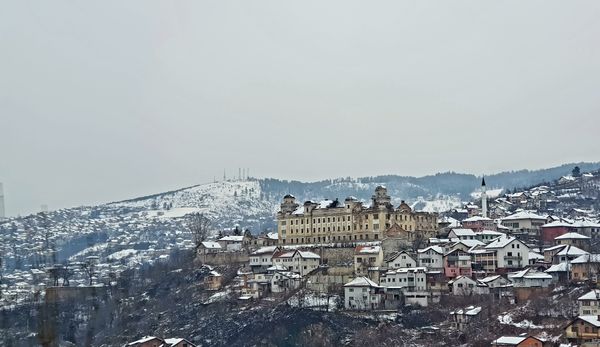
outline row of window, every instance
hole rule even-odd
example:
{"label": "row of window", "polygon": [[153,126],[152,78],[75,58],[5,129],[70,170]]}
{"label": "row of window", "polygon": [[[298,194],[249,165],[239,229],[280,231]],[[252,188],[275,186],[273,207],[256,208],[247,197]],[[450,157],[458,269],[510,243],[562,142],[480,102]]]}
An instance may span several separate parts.
{"label": "row of window", "polygon": [[[314,238],[306,237],[302,237],[290,238],[289,241],[290,244],[302,244],[310,242],[316,243],[317,242],[324,242],[347,241],[370,240],[369,234],[361,235],[348,235],[348,238],[346,235],[340,236],[334,236],[312,237]],[[373,238],[375,240],[379,240],[379,235],[374,233]],[[286,238],[282,239],[283,243],[286,243]]]}

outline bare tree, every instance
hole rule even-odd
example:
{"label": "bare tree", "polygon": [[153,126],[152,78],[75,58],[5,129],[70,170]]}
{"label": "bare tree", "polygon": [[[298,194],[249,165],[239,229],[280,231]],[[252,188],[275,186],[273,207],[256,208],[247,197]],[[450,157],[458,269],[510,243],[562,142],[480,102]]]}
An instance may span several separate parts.
{"label": "bare tree", "polygon": [[192,235],[193,241],[196,247],[196,249],[200,247],[201,243],[206,240],[209,234],[210,229],[212,222],[207,216],[202,213],[193,213],[188,218],[188,227]]}
{"label": "bare tree", "polygon": [[96,256],[89,256],[91,257],[87,257],[86,261],[81,263],[80,266],[88,278],[89,282],[89,285],[92,286],[93,284],[93,279],[96,274],[96,265],[98,262],[98,257]]}

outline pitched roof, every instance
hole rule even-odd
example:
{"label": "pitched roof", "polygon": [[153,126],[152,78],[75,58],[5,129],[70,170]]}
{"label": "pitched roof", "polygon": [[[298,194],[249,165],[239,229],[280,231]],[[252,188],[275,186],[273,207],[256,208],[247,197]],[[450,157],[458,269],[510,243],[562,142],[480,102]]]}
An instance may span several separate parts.
{"label": "pitched roof", "polygon": [[203,243],[202,241],[202,246],[208,249],[220,249],[222,248],[220,244],[216,242],[210,241],[204,241]]}
{"label": "pitched roof", "polygon": [[492,344],[507,345],[517,345],[522,342],[528,337],[526,336],[503,336],[493,341]]}
{"label": "pitched roof", "polygon": [[244,237],[245,236],[239,235],[241,236],[232,235],[228,235],[230,236],[225,236],[219,239],[218,241],[227,241],[238,242],[242,242]]}
{"label": "pitched roof", "polygon": [[349,286],[358,287],[379,287],[379,286],[368,278],[363,276],[362,277],[358,277],[354,279],[348,283],[343,286],[346,287],[351,287]]}
{"label": "pitched roof", "polygon": [[455,229],[453,229],[449,232],[454,234],[459,237],[462,236],[476,236],[475,232],[471,229],[459,228]]}
{"label": "pitched roof", "polygon": [[574,232],[569,232],[555,238],[555,240],[560,240],[579,239],[590,239],[590,237]]}
{"label": "pitched roof", "polygon": [[585,254],[576,258],[571,261],[572,264],[576,264],[595,263],[600,263],[600,254]]}
{"label": "pitched roof", "polygon": [[308,251],[299,251],[300,256],[305,259],[320,259],[320,256],[312,252]]}
{"label": "pitched roof", "polygon": [[593,289],[580,297],[576,300],[600,300],[600,289]]}
{"label": "pitched roof", "polygon": [[501,236],[495,239],[483,248],[490,249],[503,248],[505,247],[512,242],[516,240],[519,241],[514,237],[505,236]]}
{"label": "pitched roof", "polygon": [[541,216],[531,212],[525,211],[521,211],[501,219],[504,221],[505,220],[514,220],[531,219],[546,220],[546,217]]}
{"label": "pitched roof", "polygon": [[420,249],[416,252],[420,253],[424,253],[430,250],[432,250],[437,253],[442,254],[443,254],[443,248],[439,246],[430,246],[424,249]]}
{"label": "pitched roof", "polygon": [[572,255],[577,256],[585,254],[589,254],[589,253],[577,247],[569,245],[566,246],[566,247],[556,254],[560,256],[563,255]]}
{"label": "pitched roof", "polygon": [[579,316],[575,319],[580,319],[596,327],[600,327],[600,320],[597,318],[600,318],[596,315],[581,315],[583,316]]}
{"label": "pitched roof", "polygon": [[357,246],[355,249],[355,253],[366,254],[376,254],[380,252],[381,251],[381,247],[376,245],[377,246]]}

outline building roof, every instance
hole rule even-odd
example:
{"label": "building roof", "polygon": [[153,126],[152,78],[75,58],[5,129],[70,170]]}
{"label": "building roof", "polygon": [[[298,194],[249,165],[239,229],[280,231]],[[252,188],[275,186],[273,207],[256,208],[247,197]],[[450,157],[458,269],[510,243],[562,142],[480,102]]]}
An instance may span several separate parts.
{"label": "building roof", "polygon": [[584,254],[576,258],[571,261],[571,264],[575,264],[596,263],[600,263],[600,254]]}
{"label": "building roof", "polygon": [[574,232],[569,232],[555,238],[555,240],[561,240],[580,239],[590,239],[590,237]]}
{"label": "building roof", "polygon": [[422,249],[420,249],[416,252],[420,253],[424,253],[430,250],[432,250],[437,253],[442,254],[443,254],[443,248],[439,246],[429,246],[429,247]]}
{"label": "building roof", "polygon": [[525,269],[508,275],[509,279],[521,278],[532,279],[550,279],[554,278],[550,275],[542,272],[535,271],[530,268]]}
{"label": "building roof", "polygon": [[363,276],[362,277],[358,277],[354,279],[348,283],[343,286],[345,287],[379,287],[379,286],[368,278]]}
{"label": "building roof", "polygon": [[478,216],[474,216],[465,219],[461,221],[464,222],[470,222],[487,221],[494,221],[491,219],[486,217]]}
{"label": "building roof", "polygon": [[577,247],[569,245],[566,246],[566,247],[556,254],[560,256],[564,255],[571,256],[569,255],[577,256],[586,254],[590,254],[589,253]]}
{"label": "building roof", "polygon": [[576,300],[600,300],[600,289],[593,289],[580,297]]}
{"label": "building roof", "polygon": [[484,247],[487,249],[492,249],[503,248],[505,247],[512,242],[516,240],[518,241],[515,237],[511,237],[504,235],[506,236],[501,236],[495,239],[487,245]]}
{"label": "building roof", "polygon": [[251,253],[251,255],[271,254],[279,247],[277,246],[265,246],[267,247],[262,247]]}
{"label": "building roof", "polygon": [[377,245],[373,245],[375,246],[357,246],[355,249],[355,253],[360,254],[376,254],[380,253],[381,249],[381,247]]}
{"label": "building roof", "polygon": [[502,277],[501,275],[492,275],[484,278],[478,280],[483,283],[487,283],[492,282]]}
{"label": "building roof", "polygon": [[492,342],[492,344],[503,345],[517,345],[522,342],[528,337],[526,336],[502,336]]}
{"label": "building roof", "polygon": [[504,221],[507,220],[518,220],[529,219],[546,220],[546,217],[544,217],[528,211],[522,211],[501,219]]}
{"label": "building roof", "polygon": [[305,259],[320,259],[320,256],[312,252],[308,251],[298,251],[301,257]]}
{"label": "building roof", "polygon": [[205,241],[201,243],[204,248],[211,249],[220,249],[222,248],[220,244],[216,242],[212,241]]}
{"label": "building roof", "polygon": [[565,272],[570,271],[571,267],[571,265],[566,262],[561,262],[561,263],[550,266],[545,272],[548,273],[561,272]]}
{"label": "building roof", "polygon": [[476,236],[475,232],[471,229],[470,229],[461,228],[451,229],[450,233],[454,233],[455,235],[459,237],[464,236]]}
{"label": "building roof", "polygon": [[577,319],[580,319],[596,327],[600,327],[600,321],[598,315],[580,315],[582,316],[578,316]]}
{"label": "building roof", "polygon": [[461,309],[457,311],[450,312],[450,314],[463,314],[467,315],[474,316],[480,313],[482,309],[481,307],[469,306],[464,309]]}
{"label": "building roof", "polygon": [[138,344],[141,344],[145,342],[151,341],[155,339],[157,339],[161,341],[165,341],[160,338],[153,336],[145,336],[135,341],[126,344],[126,346],[134,346]]}
{"label": "building roof", "polygon": [[233,235],[228,235],[230,236],[225,236],[217,240],[220,241],[227,241],[238,242],[242,242],[244,237],[245,236],[239,235],[241,236]]}
{"label": "building roof", "polygon": [[545,259],[544,256],[536,252],[530,251],[529,252],[529,260],[535,259],[538,260],[543,260]]}

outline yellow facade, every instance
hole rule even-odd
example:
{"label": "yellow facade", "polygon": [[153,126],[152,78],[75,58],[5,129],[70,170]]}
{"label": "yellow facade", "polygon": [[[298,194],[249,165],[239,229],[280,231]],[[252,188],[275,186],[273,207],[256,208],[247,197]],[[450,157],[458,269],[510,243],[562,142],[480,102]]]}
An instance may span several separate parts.
{"label": "yellow facade", "polygon": [[294,197],[290,195],[285,196],[280,210],[277,215],[278,223],[278,235],[280,244],[348,243],[347,242],[375,241],[383,239],[386,230],[395,224],[408,231],[422,232],[426,237],[434,237],[437,230],[437,214],[422,212],[413,212],[407,204],[403,203],[397,208],[393,206],[385,188],[378,186],[372,198],[372,206],[364,207],[362,203],[353,198],[347,198],[342,202],[330,200],[318,203],[307,201],[301,206],[296,202]]}

